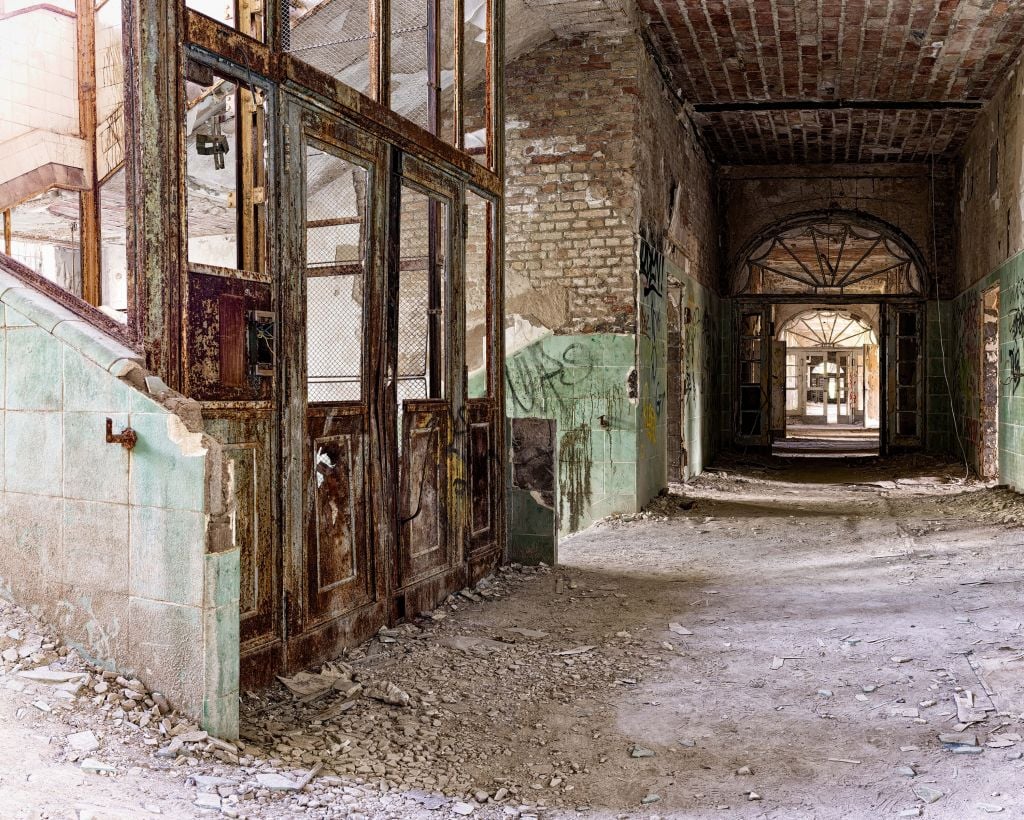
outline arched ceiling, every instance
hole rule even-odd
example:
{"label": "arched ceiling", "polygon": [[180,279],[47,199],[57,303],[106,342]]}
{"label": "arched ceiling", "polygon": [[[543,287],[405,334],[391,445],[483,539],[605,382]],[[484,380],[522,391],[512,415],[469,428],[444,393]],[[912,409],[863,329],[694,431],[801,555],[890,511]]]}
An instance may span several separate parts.
{"label": "arched ceiling", "polygon": [[1024,35],[1024,3],[1001,0],[739,0],[636,0],[641,22],[665,73],[671,78],[679,97],[694,105],[695,116],[717,158],[726,164],[763,163],[923,161],[933,156],[951,159],[961,147],[979,112],[1021,52]]}

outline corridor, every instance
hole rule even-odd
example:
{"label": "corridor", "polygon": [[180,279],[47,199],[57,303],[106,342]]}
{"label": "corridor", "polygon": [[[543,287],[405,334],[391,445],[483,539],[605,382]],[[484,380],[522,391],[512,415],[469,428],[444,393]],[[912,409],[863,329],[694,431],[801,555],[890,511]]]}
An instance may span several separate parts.
{"label": "corridor", "polygon": [[[858,461],[855,469],[835,460],[723,460],[679,494],[661,495],[645,513],[610,518],[563,542],[560,568],[507,568],[406,625],[388,630],[313,675],[300,675],[259,694],[243,693],[241,742],[188,741],[176,762],[161,731],[126,723],[83,696],[52,712],[29,704],[54,702],[48,685],[3,693],[6,734],[55,739],[21,766],[11,760],[10,777],[65,784],[58,788],[17,789],[16,818],[29,817],[34,806],[61,818],[100,789],[98,818],[153,817],[134,795],[145,771],[145,803],[168,817],[194,817],[211,810],[241,817],[576,817],[963,818],[1024,811],[1021,782],[1024,643],[1018,599],[1024,579],[1016,568],[1024,506],[1018,496],[962,480],[962,468],[919,456]],[[78,790],[66,786],[74,756],[62,735],[91,728],[101,740],[89,757],[113,768],[106,778],[77,778]],[[18,680],[17,667],[7,663],[7,687]],[[113,808],[119,788],[125,801],[119,815]],[[288,789],[311,773],[304,790]],[[74,655],[54,665],[74,667]]]}

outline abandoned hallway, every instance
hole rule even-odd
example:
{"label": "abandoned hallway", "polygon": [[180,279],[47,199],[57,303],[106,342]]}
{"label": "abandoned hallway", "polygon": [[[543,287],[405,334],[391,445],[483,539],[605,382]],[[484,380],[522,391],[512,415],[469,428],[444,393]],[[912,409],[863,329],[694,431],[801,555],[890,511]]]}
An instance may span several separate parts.
{"label": "abandoned hallway", "polygon": [[[238,765],[215,759],[209,742],[190,742],[184,757],[153,757],[146,743],[159,732],[134,729],[81,699],[71,705],[10,669],[0,690],[0,749],[30,743],[31,754],[4,757],[4,817],[97,817],[192,817],[214,806],[241,817],[446,817],[469,811],[479,817],[678,817],[867,818],[901,816],[960,818],[1024,812],[1021,771],[1024,647],[1020,609],[1019,527],[1024,511],[1019,495],[963,480],[962,468],[917,456],[890,461],[729,459],[711,473],[657,500],[649,512],[606,521],[566,541],[558,569],[506,570],[471,594],[455,596],[428,617],[384,634],[345,657],[365,693],[349,696],[331,679],[296,693],[280,685],[258,695],[244,695]],[[294,783],[316,763],[324,766],[304,792],[272,791],[273,772]],[[80,753],[65,745],[66,734],[92,730],[99,747]],[[391,684],[408,696],[407,705],[391,705],[367,695]],[[98,758],[113,769],[105,779],[83,773],[74,761]]]}

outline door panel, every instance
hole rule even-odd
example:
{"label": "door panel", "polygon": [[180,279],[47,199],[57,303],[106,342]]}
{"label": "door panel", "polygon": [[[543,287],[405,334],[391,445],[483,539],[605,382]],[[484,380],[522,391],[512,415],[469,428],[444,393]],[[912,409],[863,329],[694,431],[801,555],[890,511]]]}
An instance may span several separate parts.
{"label": "door panel", "polygon": [[773,439],[784,439],[786,435],[786,341],[772,340],[772,364],[771,381],[772,385],[771,408],[771,432]]}
{"label": "door panel", "polygon": [[494,420],[490,401],[470,400],[469,405],[469,445],[470,528],[470,550],[476,554],[497,547],[497,493],[498,477],[496,473],[497,459],[494,437]]}
{"label": "door panel", "polygon": [[923,311],[920,305],[888,305],[886,326],[888,442],[892,447],[915,448],[922,446],[924,427],[924,372],[923,339],[924,330]]}
{"label": "door panel", "polygon": [[383,150],[369,137],[349,127],[307,112],[303,116],[298,150],[302,151],[304,222],[300,222],[302,274],[286,291],[292,337],[283,341],[290,373],[287,405],[294,416],[283,423],[297,469],[288,472],[292,489],[288,497],[298,508],[291,517],[292,561],[288,574],[288,666],[291,671],[335,657],[344,648],[366,639],[386,622],[387,612],[380,535],[374,524],[373,478],[369,466],[374,437],[371,409],[381,382],[368,363],[376,348],[369,341],[378,291],[374,278],[382,275],[379,238],[374,230],[375,187],[383,164]]}
{"label": "door panel", "polygon": [[373,600],[375,583],[372,556],[372,538],[367,522],[367,500],[365,414],[362,408],[330,408],[315,407],[309,409],[307,434],[309,438],[305,467],[307,482],[305,519],[307,523],[306,552],[308,602],[307,626],[315,626],[330,618],[340,617]]}
{"label": "door panel", "polygon": [[737,421],[736,442],[745,445],[767,445],[769,441],[769,412],[770,360],[769,355],[771,338],[768,309],[762,305],[752,306],[741,305],[737,309],[738,345],[737,365],[738,387],[736,417]]}
{"label": "door panel", "polygon": [[461,213],[459,190],[455,183],[424,164],[405,156],[396,165],[393,181],[392,218],[393,232],[389,270],[389,320],[398,432],[398,481],[396,554],[394,558],[394,615],[431,608],[464,579],[465,512],[468,506],[466,452],[467,424],[453,424],[455,418],[465,421],[465,303],[462,286],[451,273],[461,268],[463,219],[451,219],[453,213]]}
{"label": "door panel", "polygon": [[448,408],[446,402],[407,400],[404,404],[401,467],[400,506],[400,586],[405,587],[425,577],[447,568],[449,561],[447,530],[447,516],[446,443],[448,439]]}

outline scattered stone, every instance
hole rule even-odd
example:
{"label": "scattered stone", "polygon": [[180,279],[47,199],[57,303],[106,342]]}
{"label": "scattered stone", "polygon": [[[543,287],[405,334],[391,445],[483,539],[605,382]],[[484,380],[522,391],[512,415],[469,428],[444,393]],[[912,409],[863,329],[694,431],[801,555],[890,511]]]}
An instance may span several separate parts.
{"label": "scattered stone", "polygon": [[633,758],[647,758],[655,756],[655,752],[647,748],[639,746],[633,746],[630,751],[630,756]]}
{"label": "scattered stone", "polygon": [[475,811],[475,807],[471,804],[459,801],[454,803],[452,806],[452,811],[457,814],[467,816],[471,814]]}
{"label": "scattered stone", "polygon": [[934,803],[944,796],[944,792],[926,785],[918,785],[913,790],[915,795],[924,802],[928,804]]}
{"label": "scattered stone", "polygon": [[100,744],[97,738],[93,732],[89,730],[71,734],[66,737],[69,746],[74,750],[81,753],[85,753],[93,751],[99,748]]}
{"label": "scattered stone", "polygon": [[652,804],[658,802],[661,798],[659,794],[653,793],[649,793],[644,797],[642,798],[641,803],[647,805]]}
{"label": "scattered stone", "polygon": [[88,772],[101,773],[111,773],[116,771],[116,767],[102,762],[93,758],[86,758],[80,762],[80,768]]}
{"label": "scattered stone", "polygon": [[988,813],[998,813],[1003,811],[1004,807],[996,804],[980,803],[976,804],[976,808],[981,811]]}
{"label": "scattered stone", "polygon": [[280,774],[271,772],[258,774],[256,778],[258,785],[263,788],[273,791],[299,791],[298,784],[291,779]]}
{"label": "scattered stone", "polygon": [[680,635],[686,636],[690,636],[694,634],[692,631],[684,627],[680,624],[672,621],[669,625],[669,630],[674,633]]}

